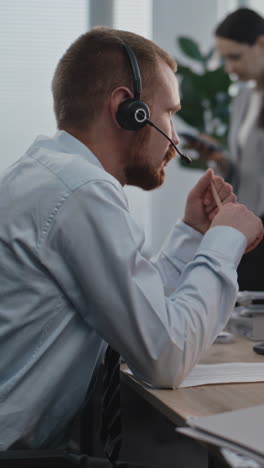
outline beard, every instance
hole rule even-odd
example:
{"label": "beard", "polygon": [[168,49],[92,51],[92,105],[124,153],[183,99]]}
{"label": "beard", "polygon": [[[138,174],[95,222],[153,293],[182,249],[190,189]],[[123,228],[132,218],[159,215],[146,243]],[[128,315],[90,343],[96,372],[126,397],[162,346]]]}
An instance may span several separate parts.
{"label": "beard", "polygon": [[165,177],[165,167],[169,161],[175,157],[176,151],[172,145],[169,146],[162,161],[158,168],[154,166],[149,155],[148,149],[148,144],[150,133],[150,129],[146,128],[142,134],[137,136],[134,148],[131,149],[129,161],[125,169],[126,184],[135,186],[148,191],[159,187],[164,183]]}

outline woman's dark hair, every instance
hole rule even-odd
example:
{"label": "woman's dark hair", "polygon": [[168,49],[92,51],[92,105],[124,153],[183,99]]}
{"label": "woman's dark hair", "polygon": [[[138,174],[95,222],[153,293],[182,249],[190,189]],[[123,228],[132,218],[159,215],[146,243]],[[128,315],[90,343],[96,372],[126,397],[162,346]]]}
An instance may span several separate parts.
{"label": "woman's dark hair", "polygon": [[[240,8],[235,11],[227,16],[217,27],[215,31],[215,36],[217,37],[235,41],[241,43],[247,44],[252,46],[256,43],[257,39],[260,35],[264,35],[264,19],[259,14],[252,10],[247,8]],[[263,97],[260,112],[258,118],[258,125],[260,128],[264,128],[264,99]]]}
{"label": "woman's dark hair", "polygon": [[259,36],[264,34],[264,19],[259,14],[252,10],[247,8],[240,8],[228,15],[226,17],[217,27],[215,31],[215,36],[224,38],[238,42],[253,45],[256,41]]}

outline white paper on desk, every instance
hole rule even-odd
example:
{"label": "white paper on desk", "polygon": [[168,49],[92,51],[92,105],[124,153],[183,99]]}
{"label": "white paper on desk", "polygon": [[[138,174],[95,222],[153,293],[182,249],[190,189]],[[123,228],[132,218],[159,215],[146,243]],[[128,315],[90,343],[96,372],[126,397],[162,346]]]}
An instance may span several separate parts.
{"label": "white paper on desk", "polygon": [[197,364],[186,378],[180,385],[179,387],[187,387],[205,385],[209,384],[232,383],[255,382],[260,382],[264,381],[264,363],[246,362],[248,363],[235,362],[230,363],[210,364]]}

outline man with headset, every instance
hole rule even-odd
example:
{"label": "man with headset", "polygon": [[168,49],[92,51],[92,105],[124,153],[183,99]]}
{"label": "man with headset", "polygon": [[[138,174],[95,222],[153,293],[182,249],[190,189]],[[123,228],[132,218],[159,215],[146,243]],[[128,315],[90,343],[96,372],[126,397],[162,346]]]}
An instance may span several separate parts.
{"label": "man with headset", "polygon": [[[263,237],[261,221],[244,206],[237,203],[231,187],[209,169],[189,194],[183,219],[176,223],[158,255],[150,260],[143,255],[144,235],[130,214],[123,186],[128,183],[148,190],[156,188],[164,182],[166,164],[176,155],[178,139],[172,121],[173,114],[181,107],[173,59],[152,42],[132,33],[104,28],[96,28],[82,36],[68,49],[60,61],[54,75],[52,86],[58,131],[53,138],[39,136],[21,159],[3,174],[0,181],[0,253],[1,257],[0,276],[1,367],[0,378],[0,447],[2,451],[12,448],[27,449],[64,447],[66,431],[84,400],[107,342],[122,356],[136,376],[153,386],[169,388],[177,387],[225,325],[234,306],[237,292],[236,268],[245,250],[253,249]],[[223,206],[217,207],[210,188],[213,183]]]}

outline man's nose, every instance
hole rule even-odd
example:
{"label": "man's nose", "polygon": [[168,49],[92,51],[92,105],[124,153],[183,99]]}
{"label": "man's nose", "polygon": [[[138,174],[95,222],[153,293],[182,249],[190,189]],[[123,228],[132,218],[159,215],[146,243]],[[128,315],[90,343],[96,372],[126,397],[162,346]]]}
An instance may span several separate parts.
{"label": "man's nose", "polygon": [[175,126],[173,121],[171,118],[171,132],[172,130],[171,138],[174,144],[177,145],[179,142],[180,141],[175,129]]}

